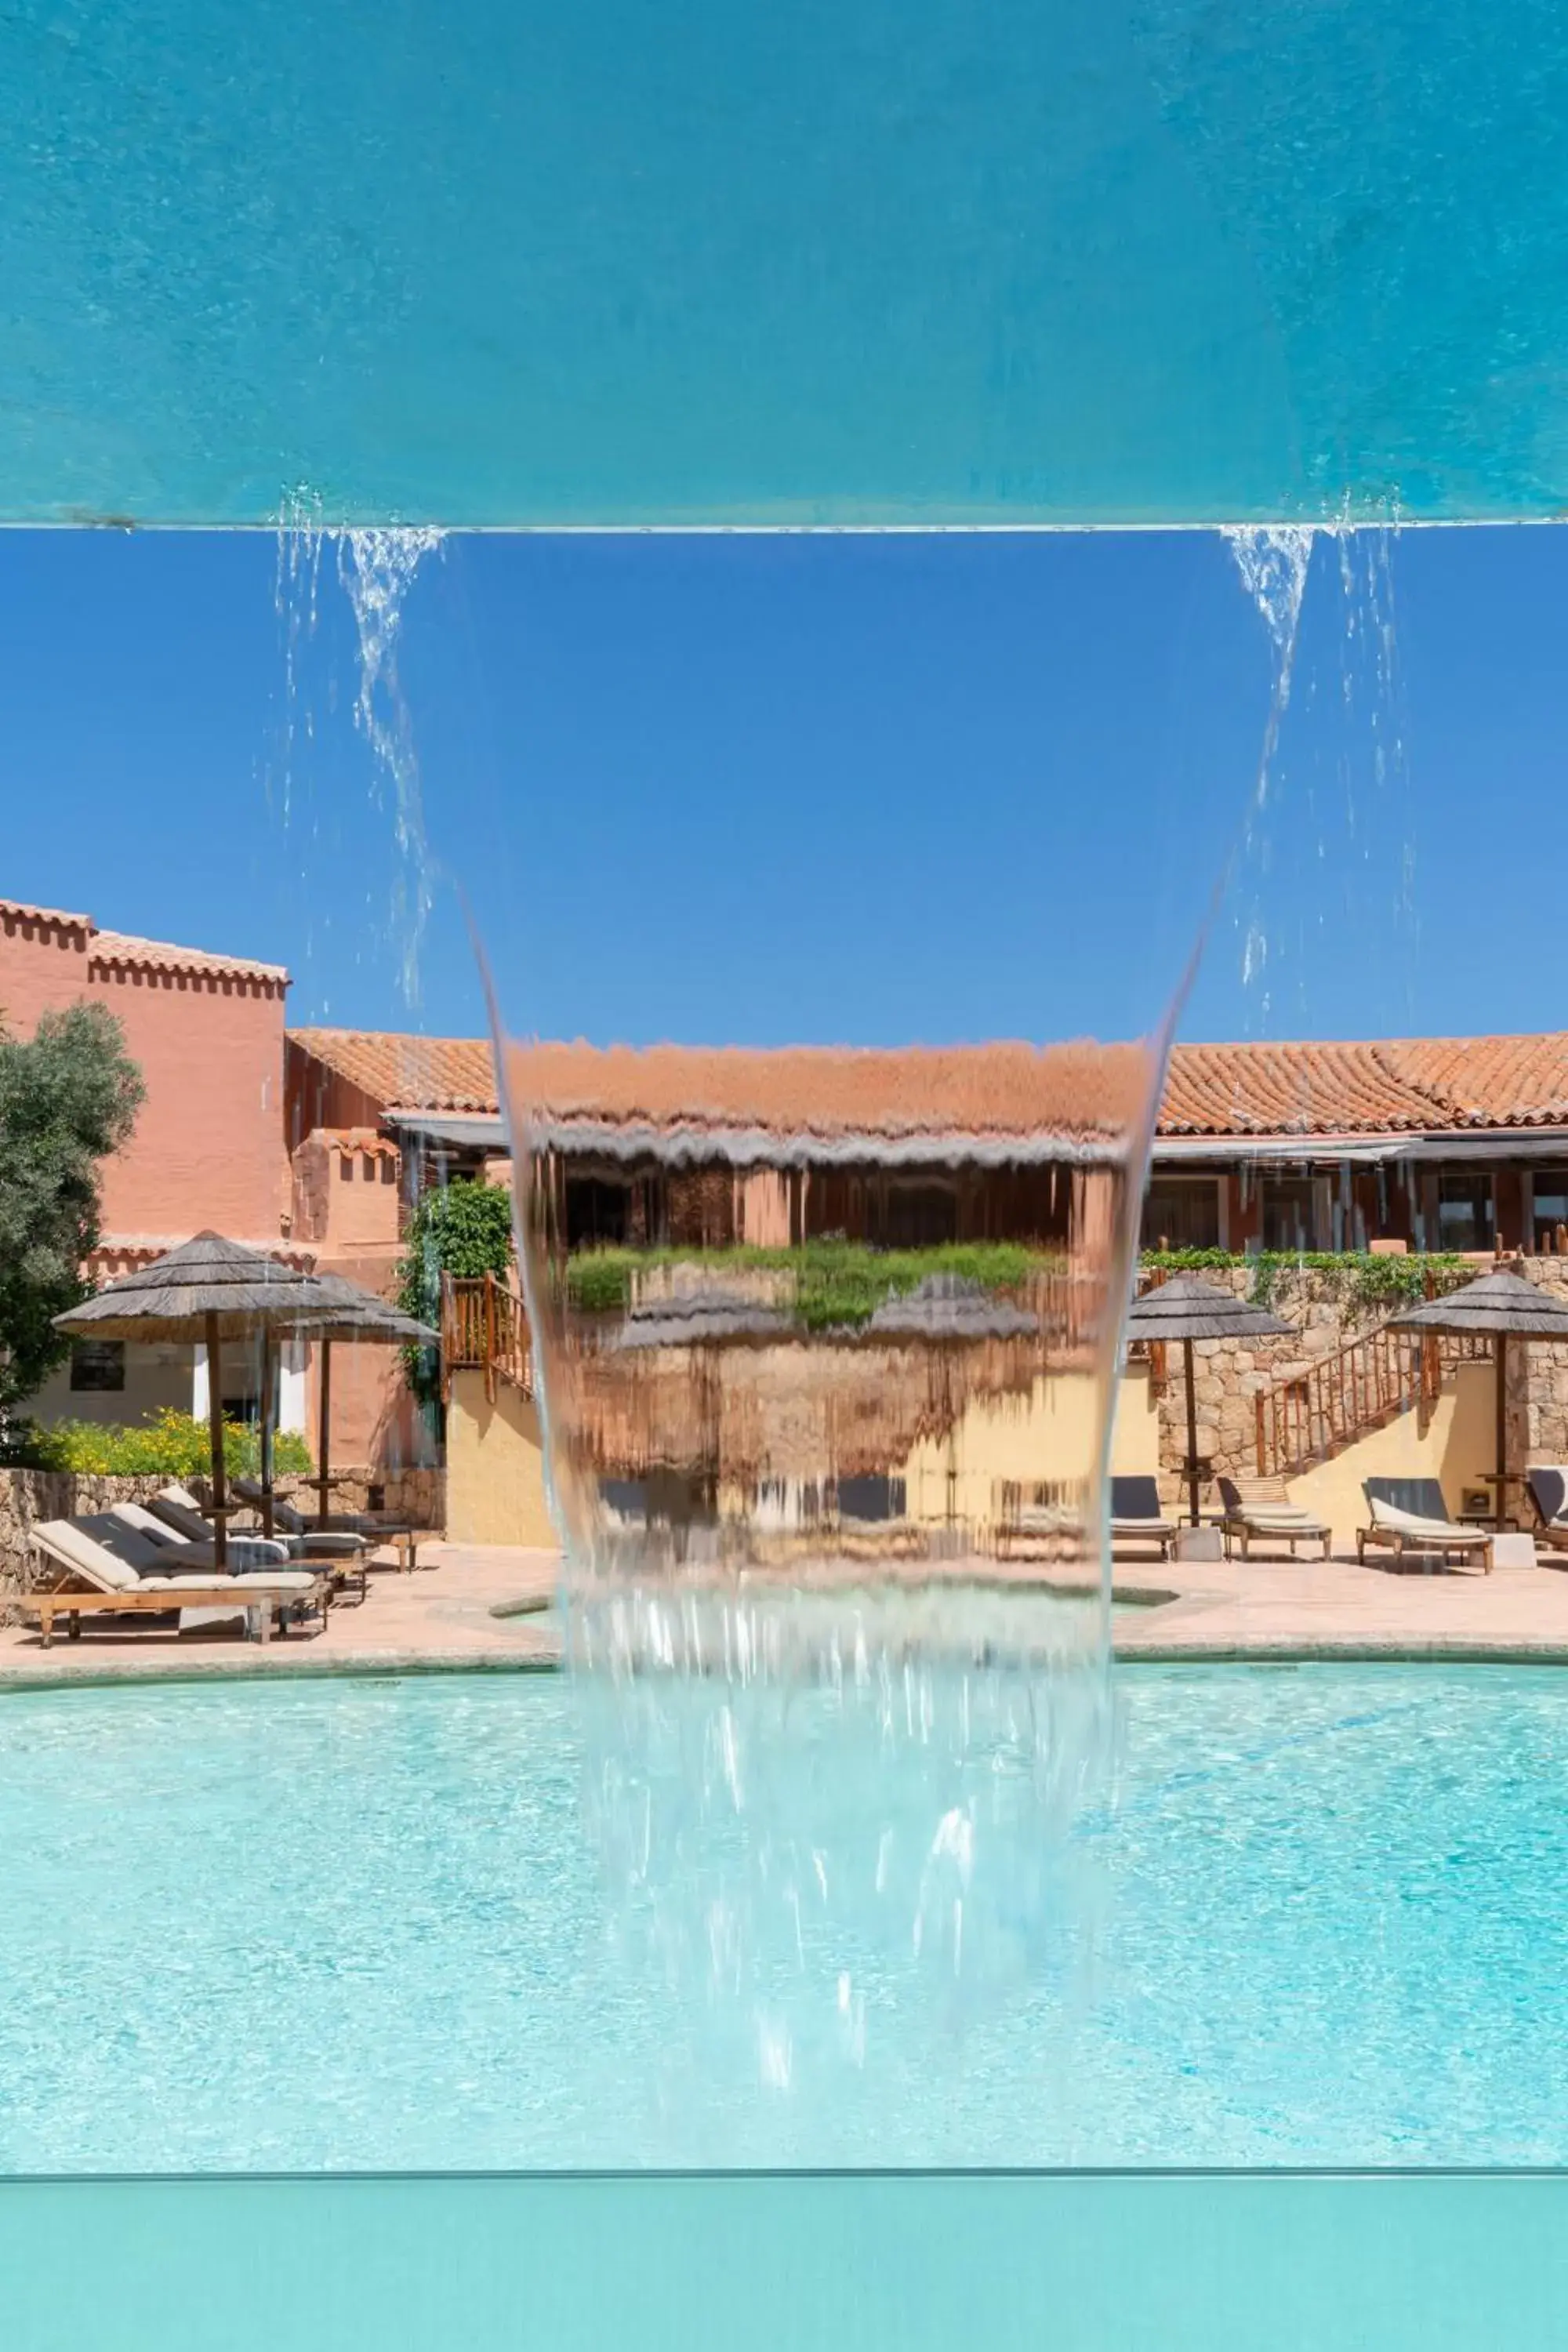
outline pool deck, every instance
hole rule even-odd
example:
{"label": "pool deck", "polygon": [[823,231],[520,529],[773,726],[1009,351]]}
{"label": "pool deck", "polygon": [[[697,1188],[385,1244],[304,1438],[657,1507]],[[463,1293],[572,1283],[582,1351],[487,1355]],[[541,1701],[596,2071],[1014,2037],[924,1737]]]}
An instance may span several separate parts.
{"label": "pool deck", "polygon": [[[1444,1658],[1568,1664],[1568,1571],[1549,1568],[1399,1571],[1342,1556],[1330,1559],[1161,1562],[1127,1557],[1115,1564],[1115,1593],[1129,1603],[1168,1598],[1119,1614],[1114,1643],[1119,1659],[1157,1661]],[[236,1675],[546,1670],[559,1662],[558,1638],[536,1615],[553,1593],[558,1556],[547,1550],[430,1545],[413,1576],[386,1568],[373,1573],[366,1602],[334,1607],[325,1632],[301,1631],[260,1645],[229,1634],[109,1630],[88,1619],[76,1643],[59,1633],[46,1652],[34,1627],[0,1626],[0,1690],[152,1676],[201,1679]],[[986,1584],[1068,1591],[1083,1589],[1059,1570],[986,1560],[973,1565]]]}

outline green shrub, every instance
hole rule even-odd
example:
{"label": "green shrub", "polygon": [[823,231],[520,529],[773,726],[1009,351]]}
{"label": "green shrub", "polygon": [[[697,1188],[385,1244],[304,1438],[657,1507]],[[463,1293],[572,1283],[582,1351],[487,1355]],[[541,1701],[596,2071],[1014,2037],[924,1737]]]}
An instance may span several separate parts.
{"label": "green shrub", "polygon": [[[512,1261],[511,1197],[508,1187],[470,1179],[426,1192],[418,1201],[411,1223],[401,1274],[397,1305],[405,1312],[438,1328],[443,1273],[463,1280],[506,1274]],[[412,1347],[404,1350],[405,1376],[415,1397],[428,1409],[437,1406],[440,1393],[440,1358],[436,1349]]]}
{"label": "green shrub", "polygon": [[[186,1478],[211,1475],[210,1438],[207,1422],[167,1408],[141,1423],[117,1424],[67,1419],[47,1427],[19,1431],[12,1459],[37,1468],[89,1475]],[[225,1426],[226,1469],[231,1474],[254,1476],[259,1470],[259,1430],[252,1424],[230,1423]],[[279,1475],[309,1472],[312,1464],[305,1439],[297,1433],[277,1433],[274,1441],[274,1469]]]}
{"label": "green shrub", "polygon": [[565,1272],[569,1304],[585,1314],[624,1311],[631,1297],[634,1273],[661,1266],[692,1265],[710,1273],[771,1271],[793,1276],[794,1307],[800,1322],[811,1331],[862,1326],[890,1295],[905,1296],[930,1275],[951,1274],[977,1283],[989,1293],[1016,1289],[1032,1275],[1059,1262],[1018,1243],[955,1244],[900,1250],[879,1250],[858,1242],[815,1240],[795,1247],[737,1246],[713,1249],[665,1246],[645,1250],[601,1246],[571,1256]]}

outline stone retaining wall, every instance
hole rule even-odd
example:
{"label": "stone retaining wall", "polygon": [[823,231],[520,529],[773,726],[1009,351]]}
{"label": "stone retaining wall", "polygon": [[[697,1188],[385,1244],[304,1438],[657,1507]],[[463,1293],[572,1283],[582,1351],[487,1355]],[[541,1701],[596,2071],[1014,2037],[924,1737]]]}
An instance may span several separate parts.
{"label": "stone retaining wall", "polygon": [[[79,1517],[106,1510],[121,1501],[145,1502],[170,1481],[168,1475],[117,1476],[20,1469],[0,1470],[0,1612],[8,1599],[26,1588],[28,1530],[35,1522]],[[390,1515],[409,1519],[417,1528],[442,1531],[445,1526],[445,1472],[425,1467],[376,1475],[382,1507]],[[366,1508],[373,1474],[349,1472],[350,1484],[333,1488],[333,1508],[346,1512]],[[195,1486],[205,1500],[207,1491],[205,1481],[195,1481]]]}
{"label": "stone retaining wall", "polygon": [[121,1500],[143,1502],[169,1482],[166,1476],[114,1476],[18,1469],[0,1470],[0,1611],[9,1597],[26,1589],[28,1530],[37,1522],[79,1517],[106,1510]]}

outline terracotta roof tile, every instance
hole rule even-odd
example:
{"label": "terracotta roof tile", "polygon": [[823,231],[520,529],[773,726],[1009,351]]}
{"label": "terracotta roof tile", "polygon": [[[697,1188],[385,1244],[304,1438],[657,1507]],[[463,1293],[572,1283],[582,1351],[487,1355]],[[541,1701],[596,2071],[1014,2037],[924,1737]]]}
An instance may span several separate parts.
{"label": "terracotta roof tile", "polygon": [[872,1050],[840,1048],[595,1048],[579,1042],[517,1047],[509,1071],[519,1099],[556,1125],[576,1122],[661,1131],[686,1126],[801,1137],[865,1136],[893,1140],[927,1134],[986,1138],[1119,1136],[1137,1126],[1151,1071],[1147,1051],[1140,1045],[1066,1044],[1039,1049],[1013,1042],[970,1047]]}
{"label": "terracotta roof tile", "polygon": [[[933,1126],[1010,1135],[1044,1124],[1084,1125],[1089,1104],[1118,1123],[1144,1064],[1140,1048],[1058,1047],[1041,1053],[1023,1044],[882,1052],[843,1049],[596,1048],[580,1043],[521,1048],[519,1087],[558,1117],[626,1125],[713,1121],[803,1132],[912,1132]],[[1568,1123],[1568,1033],[1531,1036],[1346,1043],[1180,1044],[1174,1048],[1158,1126],[1163,1136],[1366,1135]],[[289,1032],[293,1042],[388,1108],[494,1114],[499,1106],[487,1042],[315,1028]]]}
{"label": "terracotta roof tile", "polygon": [[493,1114],[500,1108],[491,1053],[488,1040],[429,1038],[397,1033],[375,1033],[324,1027],[307,1027],[289,1031],[289,1042],[384,1108]]}
{"label": "terracotta roof tile", "polygon": [[40,924],[46,927],[82,931],[91,934],[96,927],[88,915],[47,908],[0,897],[0,922],[9,929],[14,923]]}
{"label": "terracotta roof tile", "polygon": [[1346,1135],[1568,1123],[1568,1034],[1531,1036],[1331,1044],[1178,1045],[1174,1050],[1158,1127],[1162,1135]]}
{"label": "terracotta roof tile", "polygon": [[89,962],[111,969],[130,969],[262,980],[287,988],[290,978],[285,967],[112,931],[94,930],[90,943]]}

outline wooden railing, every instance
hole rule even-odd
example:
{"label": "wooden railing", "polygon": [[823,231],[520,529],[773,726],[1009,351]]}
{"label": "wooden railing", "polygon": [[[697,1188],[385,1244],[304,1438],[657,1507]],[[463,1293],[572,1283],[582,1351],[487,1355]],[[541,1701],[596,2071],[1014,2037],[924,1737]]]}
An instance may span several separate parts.
{"label": "wooden railing", "polygon": [[1261,1476],[1288,1475],[1331,1456],[1402,1412],[1418,1406],[1428,1412],[1436,1402],[1445,1373],[1457,1362],[1489,1357],[1491,1344],[1485,1339],[1446,1335],[1426,1337],[1382,1326],[1309,1367],[1258,1391],[1255,1398],[1257,1469]]}
{"label": "wooden railing", "polygon": [[530,1396],[533,1391],[532,1366],[525,1309],[521,1297],[507,1283],[489,1274],[479,1278],[459,1278],[443,1274],[441,1294],[441,1340],[443,1387],[448,1393],[451,1372],[460,1369],[479,1369],[484,1372],[487,1396],[494,1402],[498,1381],[504,1380]]}

